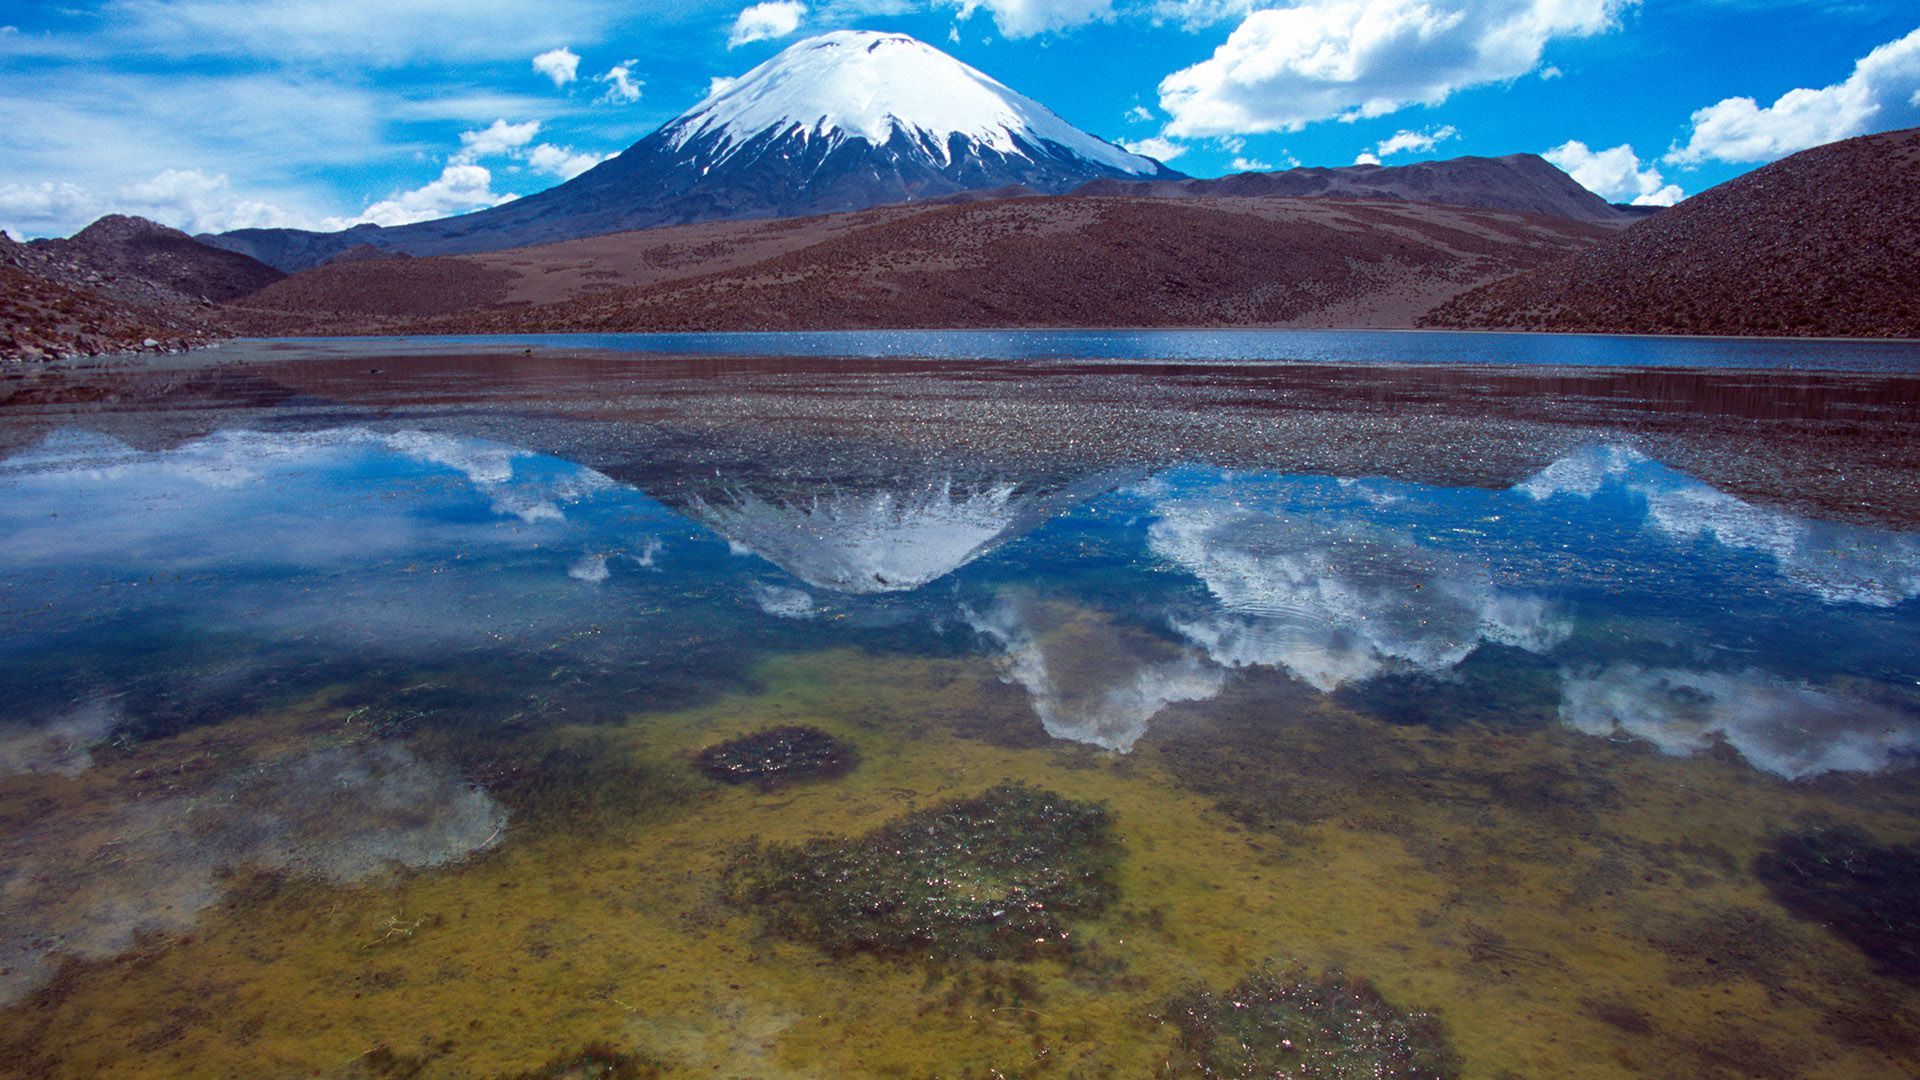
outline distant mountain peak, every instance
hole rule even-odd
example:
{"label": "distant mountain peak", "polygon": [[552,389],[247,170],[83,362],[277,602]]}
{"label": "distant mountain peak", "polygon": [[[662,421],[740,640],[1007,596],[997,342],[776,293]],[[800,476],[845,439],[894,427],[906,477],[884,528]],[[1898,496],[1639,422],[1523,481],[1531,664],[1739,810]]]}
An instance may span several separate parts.
{"label": "distant mountain peak", "polygon": [[939,165],[952,165],[957,145],[987,148],[1010,157],[1032,158],[1049,146],[1123,174],[1148,177],[1163,172],[1159,163],[1082,132],[1039,103],[929,45],[905,34],[847,30],[824,34],[796,43],[667,125],[663,133],[676,149],[707,139],[721,162],[761,137],[793,135],[803,140],[837,141],[858,138],[877,148],[901,136]]}

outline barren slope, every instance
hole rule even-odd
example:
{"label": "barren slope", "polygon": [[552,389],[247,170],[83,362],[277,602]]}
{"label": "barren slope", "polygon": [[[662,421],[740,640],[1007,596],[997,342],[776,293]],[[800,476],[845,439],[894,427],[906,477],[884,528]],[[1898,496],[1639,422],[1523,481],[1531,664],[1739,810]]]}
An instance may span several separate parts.
{"label": "barren slope", "polygon": [[1920,128],[1853,139],[1804,151],[1702,193],[1588,251],[1556,264],[1477,289],[1441,307],[1426,322],[1431,326],[1538,330],[1799,336],[1920,337]]}
{"label": "barren slope", "polygon": [[499,332],[562,330],[787,329],[932,326],[1411,325],[1414,317],[1472,285],[1557,259],[1607,234],[1600,226],[1531,215],[1407,203],[1359,203],[1320,199],[1211,199],[1203,201],[1072,197],[1009,199],[940,206],[898,207],[820,218],[659,229],[475,256],[365,261],[319,267],[270,287],[228,310],[236,327],[248,333]]}

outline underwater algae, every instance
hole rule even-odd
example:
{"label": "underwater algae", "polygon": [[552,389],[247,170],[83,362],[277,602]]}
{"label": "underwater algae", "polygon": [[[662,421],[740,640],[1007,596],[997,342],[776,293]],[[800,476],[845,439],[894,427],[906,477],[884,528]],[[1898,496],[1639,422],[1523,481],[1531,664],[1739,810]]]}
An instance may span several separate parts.
{"label": "underwater algae", "polygon": [[1430,1014],[1396,1008],[1366,981],[1331,971],[1312,976],[1303,968],[1268,964],[1222,993],[1200,986],[1169,1001],[1167,1011],[1179,1034],[1169,1074],[1213,1077],[1280,1078],[1287,1080],[1454,1080],[1459,1072],[1438,1020]]}
{"label": "underwater algae", "polygon": [[730,784],[754,783],[767,790],[803,780],[839,776],[857,765],[858,753],[849,745],[816,728],[800,725],[784,725],[713,744],[701,750],[696,759],[701,772],[711,779]]}
{"label": "underwater algae", "polygon": [[797,845],[757,845],[742,854],[731,886],[737,900],[758,910],[775,933],[811,942],[836,955],[861,952],[930,957],[1030,957],[1071,947],[1067,919],[1096,917],[1116,895],[1111,868],[1119,854],[1106,808],[1018,784],[995,786],[981,794],[913,812],[857,838],[840,841],[821,839]]}
{"label": "underwater algae", "polygon": [[[360,1056],[381,1044],[422,1078],[510,1077],[602,1043],[676,1076],[1131,1077],[1154,1074],[1175,1048],[1164,1005],[1192,986],[1233,987],[1265,956],[1363,975],[1389,1003],[1430,1005],[1443,1014],[1463,1080],[1540,1076],[1909,1076],[1916,1017],[1846,945],[1814,925],[1780,919],[1789,961],[1771,983],[1737,970],[1714,982],[1672,978],[1667,922],[1766,899],[1745,866],[1768,835],[1830,797],[1811,785],[1783,785],[1732,760],[1677,759],[1552,728],[1503,733],[1384,724],[1304,694],[1297,709],[1245,679],[1223,701],[1263,731],[1268,793],[1309,782],[1325,810],[1253,828],[1171,771],[1163,748],[1197,740],[1234,753],[1226,733],[1191,725],[1154,732],[1129,756],[1058,743],[1008,744],[988,732],[1038,720],[991,663],[835,651],[778,656],[756,669],[755,688],[684,711],[601,716],[496,734],[509,775],[530,776],[544,746],[563,754],[546,779],[560,785],[573,755],[624,762],[659,780],[668,803],[612,829],[579,823],[539,785],[487,787],[511,811],[509,827],[482,859],[346,884],[299,878],[230,891],[186,932],[152,939],[119,959],[75,966],[24,1006],[0,1015],[0,1048],[24,1076],[367,1075]],[[837,953],[768,931],[763,913],[722,899],[743,837],[789,848],[850,845],[916,814],[1011,784],[1106,808],[1114,895],[1099,914],[1070,920],[1079,951],[901,963],[915,954]],[[784,725],[807,725],[861,746],[862,766],[833,783],[763,789],[703,782],[692,760],[714,740]],[[309,715],[238,718],[116,753],[80,777],[27,777],[47,798],[163,761],[199,759],[208,747],[361,730],[351,708],[315,702]],[[1488,796],[1559,762],[1608,773],[1628,798],[1598,801],[1578,816],[1589,843],[1556,842],[1569,819],[1529,800]],[[488,739],[460,748],[427,724],[405,740],[418,757],[480,762]],[[1678,844],[1729,852],[1690,857]]]}
{"label": "underwater algae", "polygon": [[1832,828],[1810,833],[1782,835],[1754,860],[1754,871],[1781,905],[1796,916],[1824,926],[1859,949],[1882,972],[1910,985],[1920,985],[1920,846],[1880,844],[1856,828]]}

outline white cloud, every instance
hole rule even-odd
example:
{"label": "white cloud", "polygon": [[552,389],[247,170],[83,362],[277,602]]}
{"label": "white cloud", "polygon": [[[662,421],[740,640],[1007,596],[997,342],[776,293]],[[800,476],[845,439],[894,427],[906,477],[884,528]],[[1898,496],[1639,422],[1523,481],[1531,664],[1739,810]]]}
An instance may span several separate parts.
{"label": "white cloud", "polygon": [[1629,143],[1601,151],[1590,150],[1583,142],[1573,140],[1542,153],[1544,158],[1570,175],[1585,188],[1611,201],[1630,202],[1634,205],[1670,206],[1686,197],[1684,191],[1676,185],[1667,183],[1657,168],[1649,164],[1644,166]]}
{"label": "white cloud", "polygon": [[[599,40],[622,14],[621,6],[598,0],[271,0],[113,0],[105,5],[106,35],[116,53],[141,52],[166,56],[233,56],[369,67],[394,67],[434,60],[506,59],[526,56],[527,49],[574,40]],[[101,42],[79,38],[75,44],[97,50]]]}
{"label": "white cloud", "polygon": [[560,47],[537,55],[530,61],[534,70],[550,78],[556,87],[563,87],[577,80],[581,57],[565,47]]}
{"label": "white cloud", "polygon": [[1565,73],[1557,66],[1550,65],[1541,69],[1538,73],[1538,78],[1544,81],[1551,81],[1563,77]]}
{"label": "white cloud", "polygon": [[644,83],[633,78],[632,71],[638,60],[630,59],[623,63],[612,67],[605,74],[596,77],[595,81],[607,83],[609,87],[600,100],[611,103],[630,104],[640,100]]}
{"label": "white cloud", "polygon": [[335,228],[343,228],[360,222],[391,226],[446,217],[499,205],[517,197],[511,194],[496,194],[491,189],[491,172],[481,165],[455,163],[446,166],[439,177],[417,189],[397,194],[373,204],[354,220],[328,223]]}
{"label": "white cloud", "polygon": [[531,148],[525,159],[534,172],[566,180],[571,179],[615,155],[609,154],[575,153],[570,148],[541,144]]}
{"label": "white cloud", "polygon": [[518,124],[510,124],[502,119],[496,119],[487,129],[462,132],[459,137],[462,147],[451,160],[455,163],[470,163],[483,158],[500,156],[526,147],[537,135],[541,126],[539,121],[529,121]]}
{"label": "white cloud", "polygon": [[1165,163],[1170,162],[1187,152],[1188,147],[1163,137],[1153,137],[1147,139],[1121,142],[1122,147],[1132,153],[1153,158]]}
{"label": "white cloud", "polygon": [[1846,81],[1819,89],[1795,88],[1763,108],[1751,97],[1730,97],[1691,114],[1692,131],[1685,146],[1672,149],[1666,160],[1684,165],[1707,161],[1762,162],[1822,144],[1867,133],[1920,125],[1920,28],[1900,39],[1880,46],[1858,61]]}
{"label": "white cloud", "polygon": [[721,76],[715,76],[710,79],[708,93],[708,97],[717,97],[733,87],[739,81],[737,77]]}
{"label": "white cloud", "polygon": [[1112,0],[946,0],[959,8],[962,17],[971,17],[976,11],[987,10],[1001,34],[1008,38],[1021,38],[1068,29],[1094,22],[1110,20],[1114,14]]}
{"label": "white cloud", "polygon": [[1243,172],[1271,171],[1274,167],[1271,163],[1249,157],[1234,157],[1231,163],[1231,168],[1236,171]]}
{"label": "white cloud", "polygon": [[239,195],[225,175],[169,168],[146,179],[102,192],[67,182],[0,185],[0,228],[19,235],[52,235],[69,233],[108,213],[124,213],[143,217],[192,233],[227,231],[231,229],[265,227],[311,227],[318,222],[272,203]]}
{"label": "white cloud", "polygon": [[1362,151],[1354,160],[1354,165],[1381,165],[1381,159],[1374,153],[1370,151]]}
{"label": "white cloud", "polygon": [[752,42],[782,38],[795,32],[808,11],[807,5],[796,0],[769,0],[746,8],[739,12],[729,37],[728,48],[736,48]]}
{"label": "white cloud", "polygon": [[1438,144],[1457,137],[1457,129],[1450,124],[1427,131],[1402,130],[1377,144],[1375,152],[1382,158],[1401,153],[1426,153],[1432,151]]}
{"label": "white cloud", "polygon": [[1124,114],[1128,123],[1140,123],[1151,122],[1153,118],[1152,112],[1143,105],[1136,104]]}
{"label": "white cloud", "polygon": [[1628,0],[1495,0],[1469,5],[1460,0],[1303,0],[1292,7],[1252,11],[1208,60],[1168,75],[1160,84],[1160,105],[1172,118],[1165,133],[1178,137],[1297,130],[1317,121],[1383,116],[1413,104],[1437,105],[1458,90],[1512,79],[1538,69],[1545,46],[1554,39],[1592,36],[1610,29]]}

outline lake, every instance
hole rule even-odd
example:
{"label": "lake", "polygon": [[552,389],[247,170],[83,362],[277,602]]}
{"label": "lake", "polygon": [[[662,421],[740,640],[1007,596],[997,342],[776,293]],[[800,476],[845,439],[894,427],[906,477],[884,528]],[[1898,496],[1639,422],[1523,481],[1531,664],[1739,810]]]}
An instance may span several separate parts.
{"label": "lake", "polygon": [[249,342],[190,356],[13,369],[0,389],[0,1057],[9,1075],[1142,1077],[1897,1076],[1920,1070],[1920,354],[1910,345],[1451,335],[919,334]]}

